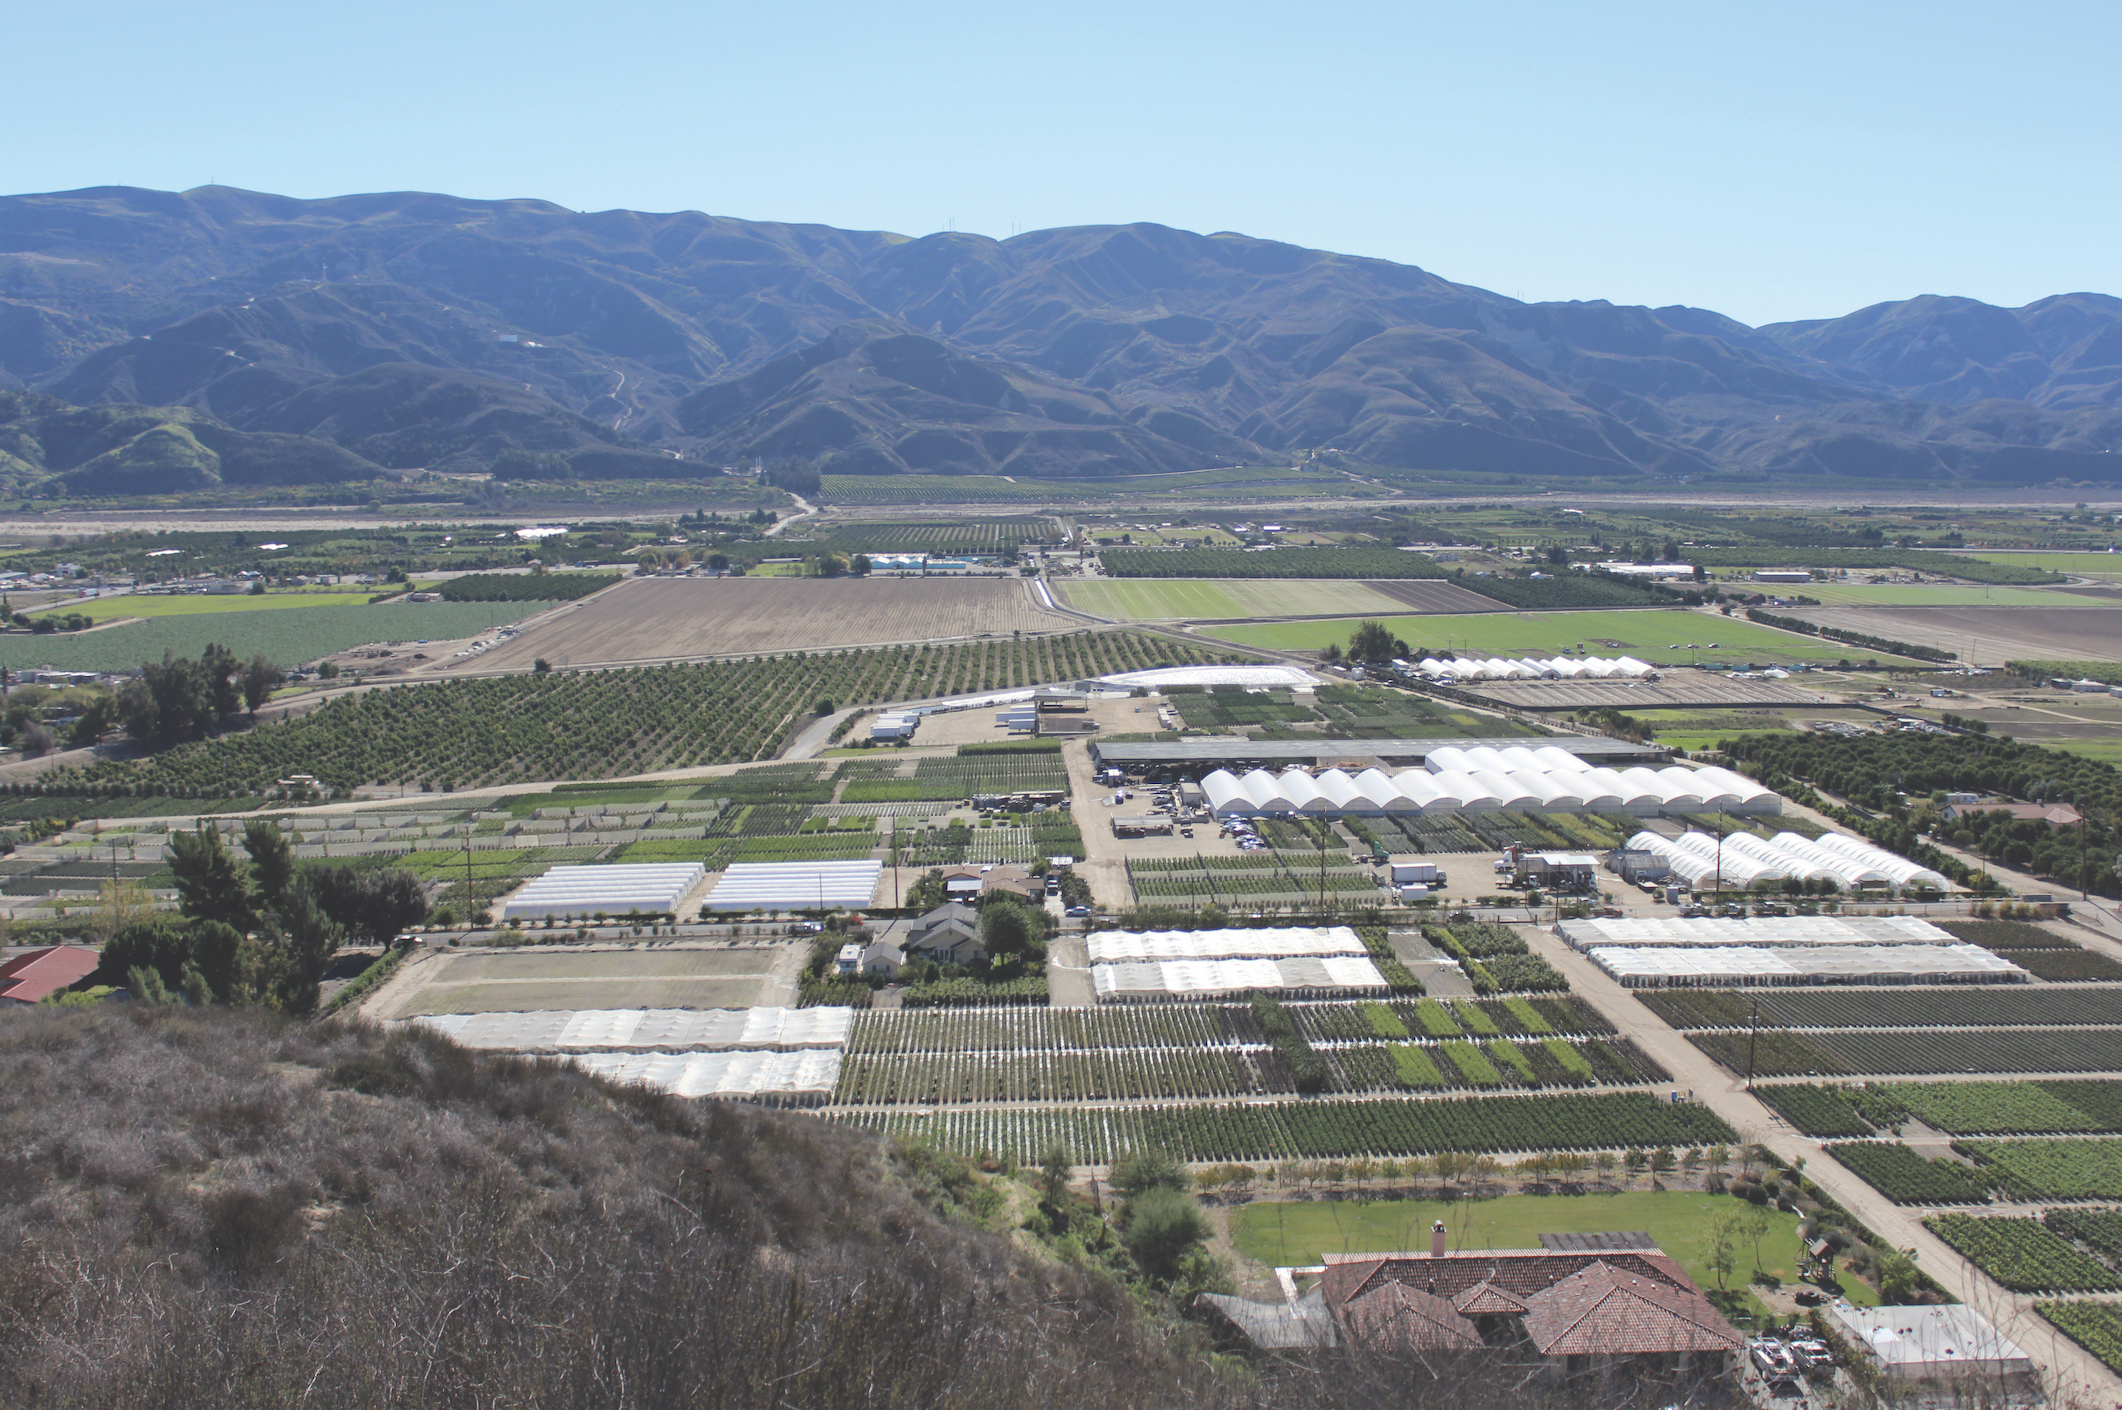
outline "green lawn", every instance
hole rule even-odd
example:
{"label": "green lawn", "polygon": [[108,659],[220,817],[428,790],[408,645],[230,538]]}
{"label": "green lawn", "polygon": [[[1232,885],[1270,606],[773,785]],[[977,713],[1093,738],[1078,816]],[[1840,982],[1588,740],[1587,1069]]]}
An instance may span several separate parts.
{"label": "green lawn", "polygon": [[[1527,654],[1613,655],[1623,651],[1654,662],[1687,663],[1693,656],[1705,661],[1762,662],[1864,660],[1876,653],[1826,640],[1800,636],[1742,620],[1674,609],[1380,617],[1393,633],[1418,650],[1452,649],[1515,656]],[[1353,625],[1347,621],[1315,620],[1218,627],[1213,635],[1238,644],[1288,650],[1318,650],[1330,643],[1345,644]],[[1703,648],[1692,654],[1684,648],[1692,641]]]}
{"label": "green lawn", "polygon": [[1404,613],[1405,604],[1354,580],[1147,579],[1090,579],[1054,583],[1070,605],[1085,611],[1124,620],[1171,620],[1295,616],[1310,613]]}
{"label": "green lawn", "polygon": [[1813,598],[1828,606],[1939,606],[2054,607],[2082,604],[2084,600],[2061,596],[2050,590],[2009,586],[1902,584],[1839,584],[1817,583],[1798,589],[1802,595]]}
{"label": "green lawn", "polygon": [[[1252,1203],[1234,1210],[1231,1219],[1232,1242],[1241,1254],[1271,1267],[1314,1266],[1326,1254],[1427,1250],[1432,1221],[1444,1220],[1454,1248],[1538,1248],[1541,1233],[1644,1231],[1703,1289],[1716,1289],[1716,1279],[1703,1262],[1716,1217],[1751,1208],[1730,1197],[1678,1191],[1632,1191],[1578,1196],[1520,1195],[1469,1201],[1340,1200]],[[1799,1251],[1796,1216],[1768,1208],[1769,1231],[1760,1242],[1760,1266],[1787,1282],[1794,1278]],[[1753,1245],[1742,1238],[1728,1286],[1743,1287],[1756,1265]],[[1843,1277],[1846,1295],[1858,1305],[1877,1305],[1876,1293],[1855,1277]]]}

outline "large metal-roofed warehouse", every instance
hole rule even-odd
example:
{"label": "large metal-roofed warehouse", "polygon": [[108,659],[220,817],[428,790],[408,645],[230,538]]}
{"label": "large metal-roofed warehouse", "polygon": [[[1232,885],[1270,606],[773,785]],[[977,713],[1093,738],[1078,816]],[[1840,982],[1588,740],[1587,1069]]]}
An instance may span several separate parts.
{"label": "large metal-roofed warehouse", "polygon": [[654,915],[675,912],[682,900],[705,876],[705,868],[698,862],[680,863],[555,866],[520,889],[503,907],[503,920],[595,916]]}

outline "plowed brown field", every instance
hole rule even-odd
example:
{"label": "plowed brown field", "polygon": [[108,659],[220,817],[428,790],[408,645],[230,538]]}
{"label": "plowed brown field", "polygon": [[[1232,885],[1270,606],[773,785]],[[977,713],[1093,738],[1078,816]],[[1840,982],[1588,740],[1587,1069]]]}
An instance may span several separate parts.
{"label": "plowed brown field", "polygon": [[1083,623],[1039,605],[1026,582],[1018,579],[875,578],[830,580],[774,578],[651,578],[628,581],[528,627],[511,641],[463,662],[460,668],[487,671],[527,670],[541,657],[556,667],[656,662],[727,655],[773,654],[794,651],[1078,629]]}

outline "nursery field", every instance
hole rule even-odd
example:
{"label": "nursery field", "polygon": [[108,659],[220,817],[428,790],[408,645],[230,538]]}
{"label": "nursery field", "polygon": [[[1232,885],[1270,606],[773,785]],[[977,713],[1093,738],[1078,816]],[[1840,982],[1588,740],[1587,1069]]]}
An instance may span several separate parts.
{"label": "nursery field", "polygon": [[2043,1317],[2117,1373],[2122,1375],[2122,1307],[2112,1302],[2082,1301],[2036,1303],[2036,1309]]}
{"label": "nursery field", "polygon": [[[1427,1248],[1431,1224],[1443,1220],[1454,1248],[1538,1248],[1541,1234],[1569,1232],[1595,1233],[1618,1229],[1647,1231],[1660,1249],[1677,1260],[1699,1287],[1714,1289],[1718,1280],[1705,1261],[1717,1219],[1737,1208],[1730,1198],[1689,1191],[1626,1191],[1585,1195],[1511,1195],[1475,1201],[1377,1199],[1358,1201],[1252,1202],[1232,1212],[1231,1239],[1239,1254],[1270,1267],[1316,1266],[1325,1254],[1358,1254]],[[1771,1208],[1765,1211],[1770,1226],[1761,1241],[1763,1270],[1790,1282],[1796,1277],[1790,1252],[1798,1247],[1795,1215]],[[1876,1294],[1859,1279],[1846,1279],[1845,1292],[1860,1305],[1876,1305]],[[1752,1244],[1741,1243],[1740,1282],[1753,1271]]]}
{"label": "nursery field", "polygon": [[1648,1092],[1420,1099],[1322,1100],[1175,1106],[993,1108],[922,1113],[863,1111],[839,1117],[862,1128],[933,1142],[971,1154],[985,1152],[1027,1163],[1059,1143],[1077,1163],[1108,1164],[1121,1153],[1156,1146],[1189,1163],[1431,1155],[1441,1152],[1502,1153],[1705,1146],[1735,1142],[1734,1131],[1705,1106],[1666,1103]]}
{"label": "nursery field", "polygon": [[[1937,1073],[1977,1074],[2122,1072],[2122,1029],[2037,1029],[2023,1028],[1964,1032],[1945,1030],[1810,1030],[1802,1033],[1762,1030],[1751,1063],[1756,1076],[1898,1076]],[[1695,1046],[1737,1074],[1748,1069],[1748,1034],[1720,1031],[1687,1034]]]}
{"label": "nursery field", "polygon": [[624,671],[560,672],[429,683],[343,696],[304,716],[177,748],[139,763],[101,763],[55,781],[63,789],[211,797],[254,793],[292,772],[308,772],[336,789],[401,782],[442,791],[523,780],[591,779],[771,757],[823,698],[838,707],[1008,688],[1147,667],[1218,659],[1218,654],[1129,633],[1109,632],[663,666]]}
{"label": "nursery field", "polygon": [[[858,1016],[832,1103],[840,1107],[957,1105],[987,1102],[1178,1101],[1294,1094],[1302,1085],[1249,1006],[1191,1004],[1134,1009],[1000,1012],[868,1013]],[[1581,1088],[1597,1085],[1635,1086],[1663,1080],[1665,1074],[1625,1040],[1592,1036],[1603,1026],[1572,999],[1514,999],[1473,1004],[1301,1004],[1287,1007],[1298,1033],[1325,1065],[1317,1090],[1354,1094],[1426,1089]]]}
{"label": "nursery field", "polygon": [[1404,604],[1370,584],[1356,580],[1157,578],[1103,578],[1059,581],[1053,585],[1072,607],[1098,615],[1125,620],[1228,619],[1370,613],[1382,616],[1407,610]]}
{"label": "nursery field", "polygon": [[1081,623],[1042,606],[1023,580],[1012,578],[881,578],[799,579],[743,578],[639,578],[538,624],[476,659],[480,670],[528,670],[539,657],[557,666],[648,663],[690,658],[1065,631]]}
{"label": "nursery field", "polygon": [[2076,1133],[2122,1133],[2122,1082],[2111,1080],[2054,1080],[2050,1081],[1869,1083],[1862,1087],[1783,1084],[1760,1086],[1758,1094],[1802,1131],[1813,1136],[1864,1136],[1894,1130],[1909,1117],[1952,1135],[2022,1135]]}
{"label": "nursery field", "polygon": [[1924,1222],[1929,1229],[2005,1287],[2020,1292],[2056,1293],[2122,1291],[2122,1277],[2099,1259],[2085,1253],[2038,1221],[2030,1218],[1999,1218],[1955,1213],[1932,1216]]}
{"label": "nursery field", "polygon": [[[1418,650],[1452,649],[1515,656],[1527,654],[1612,654],[1622,650],[1649,661],[1733,660],[1834,662],[1843,659],[1865,659],[1873,654],[1833,642],[1786,633],[1753,623],[1676,609],[1630,609],[1475,615],[1403,616],[1380,618],[1386,628]],[[1312,620],[1215,627],[1217,638],[1253,646],[1283,650],[1321,650],[1329,644],[1345,644],[1352,626],[1347,621]],[[1700,644],[1697,651],[1686,650],[1689,642]]]}

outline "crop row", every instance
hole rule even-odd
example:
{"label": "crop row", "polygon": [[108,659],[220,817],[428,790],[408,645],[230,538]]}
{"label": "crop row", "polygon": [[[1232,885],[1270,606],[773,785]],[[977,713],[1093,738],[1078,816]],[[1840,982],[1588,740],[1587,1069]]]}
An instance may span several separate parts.
{"label": "crop row", "polygon": [[1986,1028],[2040,1026],[2122,1026],[2122,989],[2059,991],[2043,988],[1896,991],[1868,988],[1861,991],[1777,989],[1745,992],[1685,989],[1635,991],[1640,1002],[1678,1029],[1743,1029],[1750,1026],[1755,999],[1759,999],[1762,1024],[1790,1028]]}
{"label": "crop row", "polygon": [[1057,1144],[1079,1163],[1107,1164],[1125,1152],[1155,1148],[1189,1162],[1427,1156],[1443,1152],[1488,1153],[1703,1146],[1735,1142],[1733,1130],[1703,1106],[1669,1104],[1642,1092],[1427,1100],[1316,1101],[1161,1108],[978,1110],[926,1114],[870,1112],[844,1117],[859,1125],[962,1150],[1030,1162]]}
{"label": "crop row", "polygon": [[[1256,1045],[1265,1041],[1249,1007],[1241,1004],[1116,1005],[1104,1008],[945,1013],[868,1012],[857,1016],[847,1045],[850,1055],[1180,1048]],[[1313,1043],[1371,1042],[1423,1036],[1532,1037],[1611,1034],[1610,1024],[1572,998],[1513,999],[1452,1001],[1448,1011],[1432,1003],[1326,1003],[1285,1005],[1302,1035]],[[1447,1028],[1432,1034],[1418,1013],[1436,1009]]]}
{"label": "crop row", "polygon": [[1979,1161],[1990,1183],[2022,1200],[2077,1200],[2122,1199],[2122,1139],[2031,1139],[2027,1140],[1954,1142],[1954,1150]]}
{"label": "crop row", "polygon": [[1756,1039],[1742,1031],[1693,1032],[1687,1036],[1698,1048],[1735,1073],[1764,1076],[1908,1075],[1932,1073],[2096,1072],[2122,1070],[2122,1029],[2017,1030],[1983,1031],[1840,1030],[1799,1033],[1763,1030]]}
{"label": "crop row", "polygon": [[2019,1292],[2098,1292],[2122,1289],[2122,1276],[2033,1219],[1985,1217],[1958,1213],[1933,1216],[1925,1220],[1926,1227],[2004,1286]]}
{"label": "crop row", "polygon": [[1931,1205],[1978,1204],[1989,1202],[1989,1181],[1981,1174],[1964,1165],[1941,1158],[1926,1158],[1896,1142],[1865,1141],[1828,1144],[1824,1150],[1895,1203]]}
{"label": "crop row", "polygon": [[2117,1373],[2122,1375],[2122,1306],[2107,1302],[2090,1301],[2036,1302],[2036,1310],[2051,1323]]}
{"label": "crop row", "polygon": [[867,1041],[850,1045],[834,1100],[841,1105],[1104,1100],[1165,1100],[1283,1094],[1315,1090],[1354,1094],[1420,1089],[1558,1088],[1640,1084],[1660,1080],[1662,1072],[1625,1041],[1549,1039],[1451,1039],[1429,1043],[1357,1044],[1319,1048],[1286,1039],[1271,1047],[1223,1042],[1207,1047],[1011,1048],[1000,1051],[879,1051]]}

